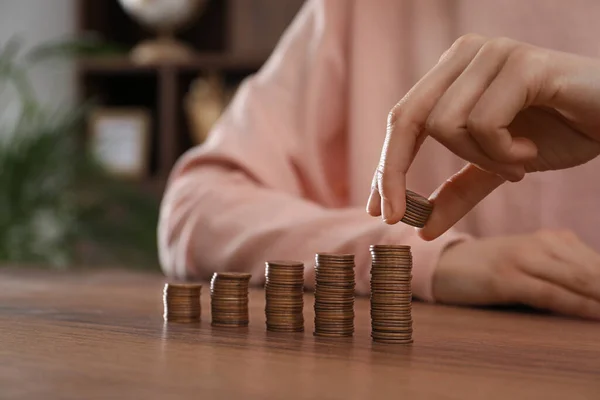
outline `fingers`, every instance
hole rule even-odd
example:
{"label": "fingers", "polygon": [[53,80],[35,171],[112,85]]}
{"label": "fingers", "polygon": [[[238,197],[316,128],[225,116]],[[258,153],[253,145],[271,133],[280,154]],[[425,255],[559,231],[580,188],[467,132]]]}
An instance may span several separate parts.
{"label": "fingers", "polygon": [[537,308],[547,310],[566,315],[600,320],[600,303],[596,300],[571,291],[561,286],[549,281],[524,274],[515,279],[511,284],[512,298],[516,302],[528,305]]}
{"label": "fingers", "polygon": [[551,232],[541,232],[536,235],[536,239],[540,243],[537,251],[543,253],[538,256],[534,256],[532,262],[521,263],[518,267],[531,276],[551,282],[579,295],[600,301],[600,255],[587,246],[572,233],[568,232]]}
{"label": "fingers", "polygon": [[434,205],[433,211],[424,228],[419,231],[419,235],[426,240],[433,240],[439,236],[451,227],[482,200],[505,181],[502,177],[486,172],[471,164],[469,164],[440,186],[437,190],[430,198]]}
{"label": "fingers", "polygon": [[[488,40],[484,37],[468,35],[456,42],[433,69],[398,103],[389,114],[387,134],[367,208],[372,217],[381,215],[388,224],[398,223],[405,211],[406,174],[418,148],[428,133],[451,151],[472,164],[469,168],[460,172],[444,184],[433,198],[438,203],[428,225],[420,231],[422,237],[430,240],[440,235],[505,180],[518,181],[524,177],[526,164],[537,157],[537,146],[531,141],[521,137],[513,137],[507,128],[519,112],[535,101],[544,82],[544,63],[538,62],[535,49],[508,39]],[[471,184],[479,186],[469,188]]]}
{"label": "fingers", "polygon": [[[517,46],[517,42],[507,39],[497,39],[484,44],[471,62],[462,73],[452,84],[438,101],[427,120],[427,132],[439,142],[463,159],[467,160],[485,170],[499,173],[507,179],[513,181],[522,179],[518,166],[512,164],[530,157],[531,153],[514,155],[510,152],[512,137],[507,130],[499,131],[499,137],[495,130],[477,131],[471,132],[467,130],[471,111],[487,88],[494,80],[505,63],[511,50]],[[492,132],[491,136],[488,131]]]}
{"label": "fingers", "polygon": [[438,100],[447,89],[469,64],[486,39],[480,36],[468,35],[457,41],[446,55],[440,59],[439,63],[422,78],[413,88],[392,110],[389,115],[386,137],[378,169],[378,184],[377,188],[381,199],[380,210],[374,205],[370,210],[371,215],[375,216],[381,211],[385,221],[390,224],[397,223],[403,216],[405,209],[405,176],[413,159],[418,143],[423,141],[424,129],[428,116]]}
{"label": "fingers", "polygon": [[528,61],[527,56],[515,56],[515,54],[529,54],[522,52],[514,51],[510,55],[495,79],[490,83],[477,102],[472,108],[467,119],[467,129],[483,149],[491,158],[501,162],[523,162],[533,159],[537,156],[537,148],[533,142],[524,138],[512,137],[507,128],[521,110],[527,108],[538,95],[542,81],[542,66],[537,72],[535,63]]}
{"label": "fingers", "polygon": [[379,195],[378,184],[378,172],[376,172],[373,178],[370,195],[367,204],[367,213],[372,216],[380,216],[382,207],[380,206],[381,202],[381,196]]}
{"label": "fingers", "polygon": [[[407,165],[406,169],[399,169],[394,165],[394,161],[388,162],[388,150],[391,137],[389,133],[392,128],[393,122],[388,121],[388,134],[385,142],[381,159],[376,172],[377,191],[381,199],[380,204],[381,214],[384,221],[389,224],[396,224],[400,219],[398,210],[405,210],[405,206],[406,172],[411,161],[406,161]],[[412,149],[416,144],[418,138],[409,135],[405,143]],[[390,115],[390,121],[394,116]]]}

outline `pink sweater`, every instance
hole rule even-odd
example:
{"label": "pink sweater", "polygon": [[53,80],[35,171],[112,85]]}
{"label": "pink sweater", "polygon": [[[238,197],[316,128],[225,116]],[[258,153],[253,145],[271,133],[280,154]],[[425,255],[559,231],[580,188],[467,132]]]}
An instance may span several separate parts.
{"label": "pink sweater", "polygon": [[[309,287],[313,282],[313,260],[316,252],[347,252],[356,254],[357,291],[367,293],[369,282],[369,244],[398,243],[413,246],[413,293],[421,299],[432,301],[432,276],[441,250],[451,241],[461,238],[529,232],[542,228],[566,228],[574,230],[585,241],[600,250],[598,199],[600,159],[572,170],[530,175],[522,182],[501,187],[461,221],[455,228],[433,242],[420,241],[413,228],[402,224],[389,226],[364,211],[372,177],[381,151],[388,111],[437,60],[459,35],[471,32],[492,36],[505,36],[542,46],[592,56],[600,54],[600,0],[309,0],[282,38],[276,50],[260,72],[244,82],[225,115],[215,127],[207,143],[188,152],[176,163],[163,201],[159,229],[160,260],[166,275],[208,277],[213,271],[251,271],[255,284],[264,281],[264,261],[271,259],[291,259],[305,262]],[[425,141],[408,177],[408,187],[426,196],[465,163],[432,140]]]}

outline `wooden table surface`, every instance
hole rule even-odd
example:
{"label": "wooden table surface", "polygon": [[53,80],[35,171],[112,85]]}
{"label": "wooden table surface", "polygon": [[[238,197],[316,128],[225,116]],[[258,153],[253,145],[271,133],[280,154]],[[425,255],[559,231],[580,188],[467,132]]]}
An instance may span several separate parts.
{"label": "wooden table surface", "polygon": [[0,270],[0,399],[279,399],[430,399],[600,399],[600,324],[539,314],[447,307],[417,303],[413,310],[415,343],[411,346],[373,344],[370,339],[368,298],[356,300],[356,335],[348,340],[315,338],[312,334],[312,295],[307,295],[305,301],[306,332],[297,334],[266,333],[264,321],[264,293],[258,288],[251,293],[251,324],[245,329],[211,328],[208,287],[203,287],[203,318],[198,324],[163,324],[161,295],[164,279],[161,275],[113,271],[76,273]]}

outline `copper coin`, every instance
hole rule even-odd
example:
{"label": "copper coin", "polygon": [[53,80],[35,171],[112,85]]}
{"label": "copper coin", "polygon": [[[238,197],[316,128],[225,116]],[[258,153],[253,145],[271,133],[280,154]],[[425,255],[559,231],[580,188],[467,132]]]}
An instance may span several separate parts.
{"label": "copper coin", "polygon": [[407,189],[406,192],[406,198],[407,202],[412,202],[420,205],[424,207],[433,208],[433,203],[423,196],[413,191]]}
{"label": "copper coin", "polygon": [[412,330],[411,332],[403,333],[393,333],[389,332],[372,331],[371,336],[375,338],[388,339],[410,339],[412,336]]}
{"label": "copper coin", "polygon": [[326,337],[330,338],[335,337],[352,337],[354,332],[342,333],[334,333],[316,332],[316,331],[312,333],[315,336],[322,337]]}
{"label": "copper coin", "polygon": [[383,344],[407,344],[405,345],[411,344],[413,343],[413,339],[394,340],[375,338],[373,338],[373,341]]}

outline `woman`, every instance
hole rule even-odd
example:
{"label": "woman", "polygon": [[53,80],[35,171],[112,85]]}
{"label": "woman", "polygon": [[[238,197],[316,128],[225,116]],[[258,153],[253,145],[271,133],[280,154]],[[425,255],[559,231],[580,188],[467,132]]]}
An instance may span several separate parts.
{"label": "woman", "polygon": [[[592,0],[564,1],[404,0],[356,1],[308,0],[261,71],[243,83],[226,114],[216,125],[208,142],[184,155],[174,169],[162,206],[159,236],[161,261],[166,275],[207,277],[213,271],[236,270],[252,271],[255,283],[263,281],[265,259],[298,259],[307,265],[307,284],[312,285],[312,262],[315,252],[327,251],[356,253],[357,291],[365,294],[369,288],[369,244],[401,243],[413,246],[413,293],[422,300],[461,304],[523,303],[557,312],[600,319],[600,254],[600,237],[593,229],[600,217],[594,213],[598,191],[588,183],[594,180],[598,159],[574,170],[532,175],[518,183],[501,185],[451,229],[446,230],[468,207],[455,210],[457,202],[436,200],[436,212],[423,235],[430,241],[423,241],[412,228],[397,223],[405,205],[397,203],[386,224],[366,214],[364,206],[385,136],[388,111],[403,97],[420,106],[406,92],[430,69],[435,68],[440,57],[458,36],[474,31],[490,37],[506,36],[535,45],[591,56],[598,56],[596,15],[600,15],[600,4]],[[423,141],[412,161],[415,147],[406,142],[406,127],[393,124],[379,171],[374,182],[393,181],[391,195],[399,198],[405,186],[427,195],[463,166],[465,162],[442,145],[470,161],[478,161],[443,139]],[[478,166],[516,181],[524,168],[511,164],[527,162],[537,155],[526,142],[517,158]],[[369,203],[369,213],[379,215],[382,202],[376,190]],[[394,109],[392,122],[402,121],[403,102]],[[431,128],[446,132],[445,127],[430,123]]]}

